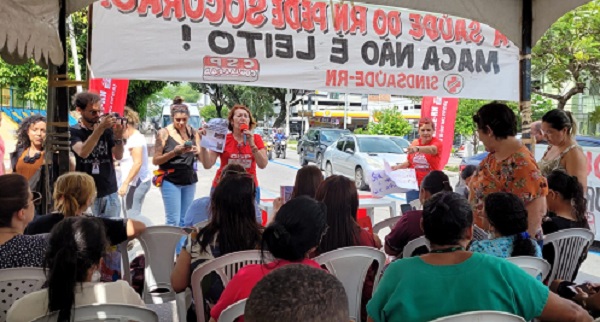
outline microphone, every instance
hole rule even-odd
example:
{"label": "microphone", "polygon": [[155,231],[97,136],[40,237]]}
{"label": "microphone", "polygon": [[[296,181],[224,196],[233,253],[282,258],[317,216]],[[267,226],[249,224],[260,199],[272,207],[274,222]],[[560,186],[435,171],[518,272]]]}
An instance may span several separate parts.
{"label": "microphone", "polygon": [[[250,127],[246,124],[240,124],[240,130],[243,131],[250,129],[248,128]],[[244,133],[243,137],[244,141],[244,145],[246,145],[246,136]]]}

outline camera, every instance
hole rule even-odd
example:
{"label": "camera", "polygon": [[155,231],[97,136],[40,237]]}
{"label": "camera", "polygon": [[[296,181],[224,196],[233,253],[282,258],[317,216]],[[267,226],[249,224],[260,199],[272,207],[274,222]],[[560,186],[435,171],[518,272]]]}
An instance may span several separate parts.
{"label": "camera", "polygon": [[112,115],[117,123],[122,125],[125,126],[127,125],[127,119],[124,117],[120,117],[119,113],[115,112],[109,114]]}

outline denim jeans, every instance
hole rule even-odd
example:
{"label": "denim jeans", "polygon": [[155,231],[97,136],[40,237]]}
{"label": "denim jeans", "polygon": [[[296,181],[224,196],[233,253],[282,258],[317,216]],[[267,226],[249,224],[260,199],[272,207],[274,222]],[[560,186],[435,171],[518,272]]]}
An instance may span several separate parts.
{"label": "denim jeans", "polygon": [[139,216],[141,212],[142,205],[145,199],[146,194],[147,194],[151,187],[151,180],[146,182],[140,182],[135,186],[130,186],[125,197],[126,199],[126,210],[128,218],[133,218]]}
{"label": "denim jeans", "polygon": [[107,218],[112,217],[120,217],[121,213],[121,205],[119,197],[117,193],[115,193],[102,197],[96,198],[92,206],[91,207],[93,215],[97,217],[103,217]]}
{"label": "denim jeans", "polygon": [[406,192],[406,203],[410,203],[412,201],[419,199],[419,190],[411,190]]}
{"label": "denim jeans", "polygon": [[165,209],[166,219],[166,224],[169,225],[183,227],[185,214],[193,200],[196,188],[196,184],[184,185],[176,185],[168,181],[164,180],[161,189],[162,196]]}

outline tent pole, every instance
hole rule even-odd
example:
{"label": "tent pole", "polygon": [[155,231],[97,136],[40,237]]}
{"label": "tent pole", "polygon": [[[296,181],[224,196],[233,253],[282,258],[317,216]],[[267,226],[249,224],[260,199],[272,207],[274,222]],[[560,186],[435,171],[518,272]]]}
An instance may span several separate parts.
{"label": "tent pole", "polygon": [[535,143],[531,140],[531,128],[530,126],[532,122],[531,117],[532,113],[531,106],[531,59],[532,37],[532,25],[533,15],[532,0],[523,0],[522,21],[522,34],[520,64],[520,101],[519,105],[522,123],[522,141],[527,147],[529,149],[533,151]]}

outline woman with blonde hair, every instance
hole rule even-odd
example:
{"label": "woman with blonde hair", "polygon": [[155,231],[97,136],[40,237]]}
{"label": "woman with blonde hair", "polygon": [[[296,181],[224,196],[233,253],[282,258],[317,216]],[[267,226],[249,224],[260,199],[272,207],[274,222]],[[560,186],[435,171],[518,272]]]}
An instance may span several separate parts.
{"label": "woman with blonde hair", "polygon": [[122,182],[118,191],[119,196],[125,197],[125,207],[128,217],[136,217],[140,215],[142,205],[146,195],[150,188],[152,176],[149,166],[148,157],[148,152],[146,138],[137,129],[140,122],[139,114],[129,107],[125,107],[124,115],[127,121],[127,126],[123,136],[127,140],[124,149],[123,157],[120,161],[121,175]]}
{"label": "woman with blonde hair", "polygon": [[[49,233],[55,225],[67,217],[82,216],[93,202],[96,194],[96,190],[93,178],[88,174],[80,172],[70,172],[60,176],[55,183],[53,196],[55,212],[46,215],[40,216],[33,220],[26,228],[25,234],[32,235]],[[126,240],[132,239],[140,235],[145,229],[145,225],[138,221],[130,219],[119,219],[98,217],[103,223],[109,240],[111,245],[117,245]]]}

